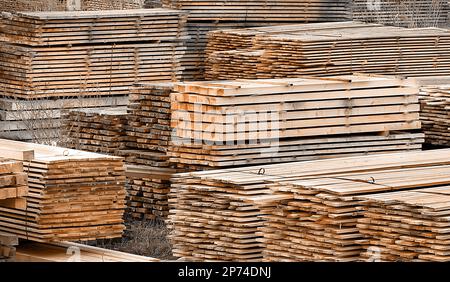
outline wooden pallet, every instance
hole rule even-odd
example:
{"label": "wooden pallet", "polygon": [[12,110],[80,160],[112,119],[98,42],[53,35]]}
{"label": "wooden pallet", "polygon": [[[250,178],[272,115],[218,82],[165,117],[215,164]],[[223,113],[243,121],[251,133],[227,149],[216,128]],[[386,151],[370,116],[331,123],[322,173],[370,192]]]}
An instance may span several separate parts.
{"label": "wooden pallet", "polygon": [[108,263],[115,262],[159,262],[159,259],[130,254],[117,251],[69,242],[41,243],[28,241],[20,244],[17,248],[16,261],[19,262],[95,262],[99,263],[108,262]]}
{"label": "wooden pallet", "polygon": [[61,120],[62,112],[73,109],[84,109],[88,110],[93,108],[98,109],[98,108],[107,109],[119,106],[126,106],[128,102],[128,96],[119,96],[109,97],[106,96],[102,97],[85,97],[54,99],[49,98],[26,100],[21,100],[13,98],[0,98],[0,138],[24,141],[32,141],[37,143],[65,145],[68,136],[62,135],[61,124]]}
{"label": "wooden pallet", "polygon": [[357,219],[362,217],[361,212],[362,203],[352,197],[361,193],[373,193],[398,189],[407,189],[450,182],[447,171],[450,164],[450,150],[437,150],[422,152],[409,152],[291,163],[267,165],[180,174],[174,178],[169,201],[171,208],[169,219],[172,224],[171,240],[174,246],[173,254],[191,261],[251,261],[255,260],[278,261],[311,261],[315,260],[334,261],[357,261],[363,248],[359,240],[363,238],[356,227]]}
{"label": "wooden pallet", "polygon": [[1,232],[0,233],[0,262],[4,262],[15,261],[16,257],[16,246],[19,244],[17,236]]}
{"label": "wooden pallet", "polygon": [[349,3],[351,2],[346,0],[334,1],[321,0],[303,1],[291,1],[287,0],[269,1],[244,1],[238,0],[206,1],[180,0],[162,0],[163,7],[178,9],[189,12],[189,19],[193,21],[258,21],[297,21],[308,22],[331,21],[337,21],[351,18]]}
{"label": "wooden pallet", "polygon": [[[28,175],[29,190],[26,196],[27,203],[25,208],[0,207],[0,230],[14,234],[21,238],[40,242],[69,240],[80,241],[120,237],[125,227],[122,219],[125,209],[125,170],[122,158],[108,156],[56,147],[5,140],[0,140],[0,154],[10,154],[9,158],[23,160],[25,170]],[[34,151],[34,156],[28,156],[28,151]]]}
{"label": "wooden pallet", "polygon": [[[278,78],[295,77],[307,75],[326,76],[363,72],[379,74],[391,74],[409,76],[420,76],[447,75],[450,69],[450,60],[448,50],[450,43],[450,37],[448,31],[444,29],[427,28],[423,29],[410,29],[372,25],[361,26],[361,23],[343,23],[335,27],[329,24],[319,24],[299,25],[298,30],[283,31],[283,27],[269,29],[267,33],[262,32],[252,29],[247,32],[243,31],[221,31],[228,34],[222,43],[220,32],[208,45],[210,52],[206,61],[206,78],[210,80],[236,78],[237,73],[242,73],[239,78]],[[235,42],[252,40],[251,48],[230,50],[228,46],[228,37],[236,36]]]}
{"label": "wooden pallet", "polygon": [[63,117],[63,135],[68,138],[67,147],[79,150],[108,154],[113,155],[118,155],[120,150],[126,149],[127,137],[125,127],[127,123],[127,107],[118,107],[114,108],[104,109],[100,108],[71,110],[65,113]]}
{"label": "wooden pallet", "polygon": [[366,238],[364,246],[367,251],[363,254],[366,259],[376,259],[380,261],[421,261],[446,262],[450,261],[449,244],[449,221],[448,217],[450,209],[450,185],[441,185],[430,188],[362,196],[357,198],[364,201],[364,217],[358,220],[358,229]]}
{"label": "wooden pallet", "polygon": [[[410,133],[420,128],[419,116],[418,89],[408,85],[408,81],[392,77],[375,77],[359,75],[327,78],[308,78],[265,80],[247,80],[176,83],[172,97],[172,118],[171,125],[175,129],[169,154],[171,161],[181,166],[216,167],[229,167],[241,165],[263,164],[269,162],[286,162],[328,157],[335,155],[356,154],[420,149],[423,135]],[[379,133],[392,130],[392,135]]]}
{"label": "wooden pallet", "polygon": [[353,19],[358,21],[379,23],[386,25],[391,25],[409,27],[413,28],[418,27],[435,27],[439,26],[446,27],[448,23],[448,16],[449,6],[447,0],[434,1],[432,2],[425,0],[402,1],[388,0],[384,0],[370,3],[364,0],[353,0]]}

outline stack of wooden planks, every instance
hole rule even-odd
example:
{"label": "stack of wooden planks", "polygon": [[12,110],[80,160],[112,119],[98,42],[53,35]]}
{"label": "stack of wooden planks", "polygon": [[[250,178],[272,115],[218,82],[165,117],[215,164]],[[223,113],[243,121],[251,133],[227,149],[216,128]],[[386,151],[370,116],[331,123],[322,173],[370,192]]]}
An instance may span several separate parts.
{"label": "stack of wooden planks", "polygon": [[128,106],[128,123],[127,132],[129,140],[128,146],[130,149],[126,150],[122,150],[122,155],[125,156],[127,163],[136,165],[128,167],[128,192],[129,196],[128,209],[131,215],[135,218],[139,218],[152,219],[156,217],[162,218],[166,218],[168,213],[168,195],[170,184],[170,178],[174,171],[169,161],[169,157],[167,153],[171,136],[171,131],[170,122],[171,114],[170,110],[171,104],[170,97],[173,87],[172,83],[154,83],[152,84],[140,84],[133,87],[130,94],[130,102]]}
{"label": "stack of wooden planks", "polygon": [[448,0],[435,0],[431,1],[427,0],[381,0],[377,1],[357,0],[353,0],[353,19],[356,20],[366,22],[373,22],[382,24],[409,27],[435,27],[439,26],[446,27],[448,23],[448,18],[449,4]]}
{"label": "stack of wooden planks", "polygon": [[137,9],[144,8],[144,0],[79,0],[81,5],[80,6],[81,10],[85,11],[96,10],[118,10]]}
{"label": "stack of wooden planks", "polygon": [[263,0],[257,1],[247,1],[245,2],[237,0],[207,1],[200,2],[192,0],[161,0],[162,4],[167,7],[186,10],[190,13],[190,18],[194,20],[225,21],[265,21],[270,22],[283,21],[287,22],[294,21],[312,22],[327,21],[338,21],[344,18],[350,18],[351,15],[349,7],[350,1],[345,0],[331,1],[316,0],[304,1],[298,1],[280,0],[267,2]]}
{"label": "stack of wooden planks", "polygon": [[238,168],[180,174],[175,177],[171,190],[170,199],[171,210],[169,217],[172,224],[171,239],[173,243],[175,256],[194,261],[204,260],[219,261],[251,261],[255,260],[276,261],[353,261],[362,259],[363,246],[365,242],[357,227],[357,220],[362,217],[364,202],[353,197],[366,194],[377,193],[447,184],[450,180],[448,172],[450,168],[450,149],[422,152],[408,152],[301,162]]}
{"label": "stack of wooden planks", "polygon": [[425,142],[429,144],[440,146],[446,146],[450,145],[450,79],[448,84],[423,86],[420,90],[420,98],[421,110],[420,115],[423,126],[423,130],[425,134]]}
{"label": "stack of wooden planks", "polygon": [[[25,198],[28,194],[28,179],[27,175],[24,171],[22,162],[13,160],[4,159],[0,159],[0,207],[23,208],[26,206],[26,200]],[[12,154],[6,152],[0,156],[8,158]]]}
{"label": "stack of wooden planks", "polygon": [[[208,57],[206,61],[206,78],[211,80],[236,78],[237,73],[243,73],[238,78],[275,78],[296,77],[306,75],[326,76],[331,75],[350,74],[356,72],[418,76],[447,75],[450,70],[448,47],[450,43],[450,33],[445,29],[431,28],[413,29],[347,22],[340,23],[310,24],[284,27],[274,27],[262,29],[234,30],[221,31],[211,35],[208,44]],[[243,48],[239,47],[238,42],[246,42]],[[248,42],[253,42],[248,49]],[[231,44],[229,38],[234,38]]]}
{"label": "stack of wooden planks", "polygon": [[4,262],[15,261],[16,257],[16,246],[19,244],[17,236],[1,232],[0,233],[0,262]]}
{"label": "stack of wooden planks", "polygon": [[0,0],[0,12],[8,12],[31,11],[62,11],[66,10],[67,6],[67,0],[60,1],[62,0]]}
{"label": "stack of wooden planks", "polygon": [[186,38],[184,27],[185,20],[182,12],[168,9],[140,9],[136,10],[120,10],[72,12],[25,12],[2,16],[1,22],[2,40],[6,42],[0,45],[0,66],[3,96],[26,98],[34,98],[72,96],[127,95],[129,86],[141,81],[171,81],[179,78],[181,70],[179,61],[184,52],[183,42]]}
{"label": "stack of wooden planks", "polygon": [[62,115],[64,111],[76,109],[107,109],[120,106],[126,106],[128,102],[128,96],[106,96],[104,97],[81,97],[49,98],[22,100],[14,98],[0,98],[0,137],[8,139],[24,141],[32,141],[37,143],[50,144],[62,144],[66,142],[66,136],[61,135],[61,125]]}
{"label": "stack of wooden planks", "polygon": [[0,231],[12,233],[22,238],[37,241],[82,241],[120,237],[125,227],[123,223],[123,216],[125,209],[125,170],[122,158],[36,144],[5,140],[0,140],[0,155],[6,155],[12,159],[22,160],[28,177],[29,190],[25,198],[27,202],[25,207],[0,207]]}
{"label": "stack of wooden planks", "polygon": [[418,95],[418,90],[410,81],[394,77],[378,77],[362,75],[351,75],[326,78],[306,78],[262,80],[247,80],[175,83],[172,99],[172,126],[174,130],[169,154],[172,162],[180,168],[191,170],[259,164],[307,160],[352,155],[420,149],[423,142],[423,134],[413,132],[420,129]]}
{"label": "stack of wooden planks", "polygon": [[290,23],[298,23],[328,21],[340,21],[352,18],[348,0],[334,1],[292,1],[288,0],[268,1],[219,1],[194,1],[162,0],[163,7],[178,9],[188,12],[188,17],[187,28],[190,38],[186,43],[187,50],[181,62],[184,68],[183,75],[183,80],[204,80],[204,69],[205,49],[207,42],[207,33],[214,30],[275,25]]}
{"label": "stack of wooden planks", "polygon": [[114,108],[104,109],[98,108],[73,110],[66,112],[63,118],[63,136],[67,138],[66,146],[70,148],[93,152],[104,153],[112,155],[119,155],[119,150],[126,149],[127,137],[125,125],[127,125],[127,107],[118,107]]}
{"label": "stack of wooden planks", "polygon": [[38,243],[36,242],[27,241],[20,244],[17,248],[16,261],[19,262],[101,262],[99,263],[108,262],[159,262],[159,259],[130,254],[112,250],[95,247],[69,242]]}
{"label": "stack of wooden planks", "polygon": [[446,185],[441,185],[430,188],[360,196],[358,199],[365,201],[364,218],[359,218],[357,226],[361,234],[367,237],[365,244],[366,252],[362,255],[369,260],[388,261],[419,261],[446,262],[450,261],[449,244],[449,233],[450,187],[447,181]]}
{"label": "stack of wooden planks", "polygon": [[[144,0],[0,0],[0,11],[5,12],[13,12],[36,11],[62,11],[85,10],[110,10],[135,9],[144,8]],[[151,8],[151,6],[146,6],[146,8]]]}
{"label": "stack of wooden planks", "polygon": [[142,219],[151,220],[157,218],[166,220],[169,213],[169,205],[168,201],[170,189],[170,180],[172,176],[176,171],[172,169],[146,166],[127,165],[127,190],[128,194],[127,203],[127,212],[135,219]]}

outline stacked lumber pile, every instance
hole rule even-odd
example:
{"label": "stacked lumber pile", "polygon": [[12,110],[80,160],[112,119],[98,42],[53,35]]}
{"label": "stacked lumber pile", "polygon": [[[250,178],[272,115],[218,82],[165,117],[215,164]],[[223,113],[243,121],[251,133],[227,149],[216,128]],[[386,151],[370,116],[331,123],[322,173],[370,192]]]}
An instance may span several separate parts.
{"label": "stacked lumber pile", "polygon": [[144,0],[81,0],[81,10],[85,11],[96,10],[118,10],[137,9],[144,8]]}
{"label": "stacked lumber pile", "polygon": [[[0,11],[5,12],[46,11],[63,11],[84,10],[82,11],[91,10],[111,10],[134,9],[144,8],[144,0],[0,0]],[[150,5],[145,7],[147,8],[158,7],[154,5]]]}
{"label": "stacked lumber pile", "polygon": [[0,262],[2,262],[15,261],[16,257],[16,246],[19,244],[17,236],[5,233],[0,232]]}
{"label": "stacked lumber pile", "polygon": [[334,1],[324,1],[320,0],[308,1],[291,1],[287,0],[269,1],[227,1],[198,1],[161,0],[163,7],[178,9],[188,12],[188,19],[187,28],[190,38],[186,43],[187,50],[185,55],[182,60],[182,64],[184,68],[183,80],[204,80],[204,71],[205,49],[207,42],[207,33],[216,30],[233,28],[256,27],[271,25],[276,25],[290,23],[299,23],[329,21],[341,21],[351,18],[350,5],[350,1],[346,0]]}
{"label": "stacked lumber pile", "polygon": [[357,226],[360,232],[368,238],[365,246],[368,251],[363,254],[370,259],[370,254],[380,261],[419,261],[446,262],[450,261],[448,236],[449,236],[450,186],[446,184],[430,188],[362,196],[357,197],[365,202],[364,218],[359,218]]}
{"label": "stacked lumber pile", "polygon": [[66,10],[67,6],[67,1],[63,0],[5,0],[0,0],[0,12],[8,12],[31,11],[62,11]]}
{"label": "stacked lumber pile", "polygon": [[118,155],[120,150],[126,149],[127,136],[125,127],[127,123],[127,107],[118,107],[104,110],[100,108],[88,109],[79,109],[66,112],[63,118],[63,136],[67,137],[67,147],[80,150],[102,153],[113,155]]}
{"label": "stacked lumber pile", "polygon": [[169,157],[167,153],[171,136],[170,120],[171,116],[170,108],[171,104],[170,97],[173,87],[172,83],[158,83],[154,84],[140,84],[133,87],[129,98],[130,102],[128,106],[128,121],[127,134],[129,138],[128,150],[122,150],[122,155],[125,156],[127,163],[136,165],[128,168],[128,193],[129,195],[128,210],[134,218],[140,218],[152,219],[156,217],[166,218],[168,213],[168,194],[170,186],[170,178],[174,171],[169,161]]}
{"label": "stacked lumber pile", "polygon": [[420,149],[423,142],[423,134],[413,132],[420,129],[418,95],[418,89],[407,80],[393,77],[377,77],[360,75],[323,78],[306,78],[263,80],[248,80],[176,83],[172,97],[172,125],[174,131],[169,154],[172,162],[180,168],[192,170],[282,162],[287,162],[353,155]]}
{"label": "stacked lumber pile", "polygon": [[[22,162],[11,160],[4,159],[0,159],[0,207],[23,208],[26,206],[26,200],[25,198],[28,194],[28,179],[27,175],[24,171]],[[11,154],[6,152],[0,156],[8,158]]]}
{"label": "stacked lumber pile", "polygon": [[67,136],[62,135],[61,126],[62,115],[64,111],[76,109],[85,109],[87,110],[100,108],[105,109],[113,108],[119,106],[126,106],[128,102],[128,96],[114,96],[110,97],[107,96],[103,97],[80,97],[48,98],[24,100],[13,98],[0,98],[0,138],[24,141],[31,141],[36,143],[51,144],[62,144],[66,142]]}
{"label": "stacked lumber pile", "polygon": [[123,217],[125,209],[125,170],[122,158],[109,156],[57,147],[5,140],[0,140],[0,155],[8,155],[8,158],[23,160],[24,166],[28,176],[28,183],[29,189],[26,198],[26,207],[0,207],[0,231],[11,233],[16,235],[20,238],[41,242],[46,241],[83,241],[121,237],[124,228]]}
{"label": "stacked lumber pile", "polygon": [[270,22],[283,21],[287,22],[299,20],[304,22],[337,21],[351,17],[349,7],[349,1],[345,0],[333,1],[334,2],[320,0],[304,1],[299,1],[279,0],[270,2],[264,1],[259,1],[245,2],[236,0],[208,1],[198,2],[191,0],[161,0],[162,4],[167,7],[186,10],[190,13],[190,18],[194,20],[201,21],[265,21]]}
{"label": "stacked lumber pile", "polygon": [[172,169],[146,166],[127,165],[127,190],[128,194],[127,203],[127,212],[135,219],[142,219],[151,220],[157,218],[166,219],[169,213],[169,204],[170,180],[172,176],[176,171]]}
{"label": "stacked lumber pile", "polygon": [[6,42],[0,46],[1,61],[0,65],[3,96],[25,98],[100,95],[127,95],[129,87],[140,81],[170,81],[178,79],[181,71],[179,60],[184,51],[183,42],[185,38],[183,12],[166,9],[141,9],[139,10],[122,10],[71,12],[26,12],[3,16],[1,22],[2,40]]}
{"label": "stacked lumber pile", "polygon": [[436,0],[432,1],[426,0],[381,0],[379,1],[353,0],[353,19],[358,21],[379,23],[386,25],[391,25],[409,27],[430,27],[447,26],[448,20],[449,3],[448,0]]}
{"label": "stacked lumber pile", "polygon": [[420,93],[421,110],[420,115],[423,126],[423,131],[425,134],[425,142],[434,145],[446,146],[450,145],[450,84],[445,84],[441,85],[432,86],[432,85],[422,87]]}
{"label": "stacked lumber pile", "polygon": [[[280,78],[310,75],[322,76],[348,74],[356,72],[413,76],[447,75],[450,70],[448,46],[450,41],[450,33],[445,29],[430,28],[416,29],[409,29],[398,27],[391,27],[369,24],[343,22],[339,24],[318,24],[298,25],[297,31],[292,27],[274,27],[260,31],[256,28],[248,30],[230,30],[217,32],[217,36],[211,35],[211,39],[208,43],[208,57],[206,61],[206,78],[211,80],[235,78],[237,73],[249,72],[249,76],[241,75],[242,78],[255,78]],[[247,42],[244,46],[249,46],[248,42],[252,42],[250,48],[235,48],[237,42]],[[230,37],[235,37],[229,47],[228,42]]]}
{"label": "stacked lumber pile", "polygon": [[356,226],[358,218],[362,218],[364,202],[353,198],[362,194],[430,186],[449,183],[450,149],[421,152],[408,152],[301,162],[217,170],[180,174],[175,178],[171,189],[170,200],[171,209],[169,217],[173,229],[170,236],[174,246],[173,255],[194,261],[208,260],[215,261],[252,261],[256,260],[275,261],[352,261],[360,259],[360,253],[363,252],[362,237]]}
{"label": "stacked lumber pile", "polygon": [[17,249],[16,258],[16,262],[101,262],[99,263],[108,262],[159,262],[159,259],[135,255],[112,250],[95,247],[69,242],[40,243],[28,241],[20,244]]}

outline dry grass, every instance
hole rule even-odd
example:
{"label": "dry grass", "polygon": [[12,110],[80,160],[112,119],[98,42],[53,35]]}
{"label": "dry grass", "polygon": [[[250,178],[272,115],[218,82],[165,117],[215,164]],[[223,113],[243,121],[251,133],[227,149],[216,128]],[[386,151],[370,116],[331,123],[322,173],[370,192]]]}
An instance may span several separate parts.
{"label": "dry grass", "polygon": [[164,260],[172,260],[176,259],[172,255],[172,247],[168,238],[169,231],[164,222],[159,220],[147,221],[137,221],[129,220],[127,223],[127,229],[123,238],[118,240],[110,240],[96,243],[96,246],[100,247],[134,254],[144,256],[156,258]]}

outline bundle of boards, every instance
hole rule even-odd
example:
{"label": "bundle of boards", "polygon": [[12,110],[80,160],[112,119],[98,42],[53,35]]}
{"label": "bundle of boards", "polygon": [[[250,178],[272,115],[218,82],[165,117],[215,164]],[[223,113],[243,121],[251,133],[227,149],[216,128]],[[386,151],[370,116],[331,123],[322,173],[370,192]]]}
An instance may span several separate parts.
{"label": "bundle of boards", "polygon": [[181,71],[179,60],[184,51],[183,41],[187,38],[184,29],[185,22],[183,12],[166,9],[140,9],[136,10],[121,10],[70,12],[25,12],[13,14],[3,14],[0,29],[2,33],[1,39],[6,42],[0,45],[1,60],[0,64],[2,91],[5,96],[24,98],[100,95],[128,95],[128,89],[132,84],[142,81],[170,81],[178,79]]}
{"label": "bundle of boards", "polygon": [[372,1],[372,2],[365,0],[353,0],[353,20],[378,23],[386,25],[390,25],[408,27],[433,27],[440,26],[445,27],[448,22],[448,18],[449,4],[448,0],[436,0],[432,1],[426,0],[388,0]]}
{"label": "bundle of boards", "polygon": [[428,188],[388,193],[368,195],[358,197],[359,200],[365,201],[364,217],[359,219],[357,226],[361,234],[365,235],[367,239],[364,246],[367,251],[363,254],[368,259],[382,261],[415,261],[450,262],[449,226],[450,200],[450,185],[446,184]]}
{"label": "bundle of boards", "polygon": [[[331,75],[350,74],[356,72],[413,76],[447,75],[450,70],[450,55],[448,51],[450,40],[450,33],[447,29],[429,28],[421,28],[410,29],[352,22],[309,24],[295,26],[230,30],[212,32],[209,36],[206,66],[206,78],[210,80],[245,78],[277,78],[296,77],[304,75],[317,75],[322,76]],[[250,48],[241,48],[233,42],[252,42]],[[228,42],[231,37],[235,38],[230,47]]]}
{"label": "bundle of boards", "polygon": [[183,68],[183,81],[190,80],[204,80],[204,69],[205,49],[207,42],[207,33],[214,30],[238,28],[254,27],[292,23],[301,23],[327,21],[340,21],[350,19],[349,5],[350,1],[346,0],[342,1],[306,1],[302,0],[296,1],[263,1],[259,0],[255,1],[192,1],[162,0],[163,7],[177,9],[187,12],[188,16],[187,29],[190,38],[186,41],[187,50],[181,61]]}
{"label": "bundle of boards", "polygon": [[197,170],[203,169],[306,160],[353,155],[420,149],[423,142],[423,134],[414,132],[420,130],[418,94],[418,89],[409,80],[393,77],[377,77],[362,75],[350,75],[325,78],[309,78],[196,82],[175,83],[172,99],[172,126],[174,131],[169,152],[172,162],[182,169]]}
{"label": "bundle of boards", "polygon": [[117,107],[115,108],[103,109],[99,108],[71,110],[65,113],[63,117],[63,136],[67,138],[66,146],[75,149],[114,155],[119,155],[119,150],[126,149],[126,144],[127,138],[126,134],[127,114],[127,107]]}
{"label": "bundle of boards", "polygon": [[36,11],[51,11],[94,10],[110,10],[133,9],[143,8],[143,4],[144,0],[0,0],[0,11],[5,12],[13,12]]}
{"label": "bundle of boards", "polygon": [[420,115],[423,126],[423,130],[425,134],[425,141],[429,144],[441,146],[446,146],[450,145],[450,79],[447,79],[449,84],[423,86],[420,91],[420,96],[421,110]]}
{"label": "bundle of boards", "polygon": [[170,178],[174,171],[169,161],[169,157],[167,153],[171,136],[170,120],[171,116],[170,107],[171,104],[170,97],[173,87],[172,83],[155,83],[151,84],[138,84],[133,87],[130,94],[130,102],[128,106],[128,121],[127,134],[130,142],[127,150],[122,150],[122,155],[126,157],[126,162],[135,166],[128,166],[127,172],[129,201],[128,205],[128,209],[131,215],[135,218],[155,219],[155,217],[166,218],[168,214],[168,196],[170,185]]}
{"label": "bundle of boards", "polygon": [[21,238],[36,241],[82,241],[120,237],[125,227],[122,219],[125,209],[125,170],[122,158],[36,144],[5,140],[0,140],[0,155],[6,155],[10,158],[24,161],[25,171],[28,175],[28,193],[25,198],[27,202],[25,207],[0,207],[0,231],[12,233]]}
{"label": "bundle of boards", "polygon": [[128,96],[80,97],[50,98],[23,100],[12,98],[0,98],[0,138],[24,141],[32,141],[37,143],[50,144],[61,144],[65,141],[67,136],[61,135],[61,123],[63,112],[75,109],[108,109],[112,107],[126,106],[128,102]]}
{"label": "bundle of boards", "polygon": [[[177,175],[171,189],[170,199],[171,211],[169,217],[172,230],[171,239],[174,246],[173,255],[192,261],[331,261],[356,261],[366,259],[364,248],[373,240],[364,236],[357,227],[358,219],[364,219],[365,200],[358,199],[374,193],[388,196],[391,191],[425,188],[450,184],[450,149],[422,152],[409,152],[291,163],[187,173]],[[438,216],[446,214],[437,212],[427,213],[442,229],[435,232],[446,232],[445,223],[438,224]],[[422,224],[411,219],[410,224]],[[448,245],[448,241],[439,241],[443,245]],[[402,229],[398,227],[398,233],[402,235]],[[436,239],[446,240],[444,236]],[[430,233],[422,232],[425,237]],[[417,238],[423,235],[418,232]],[[439,203],[434,208],[439,209]],[[421,244],[418,238],[415,242]]]}
{"label": "bundle of boards", "polygon": [[[18,208],[26,206],[26,202],[25,197],[28,193],[28,179],[27,175],[24,171],[22,162],[13,160],[0,159],[0,207],[18,207]],[[8,153],[0,155],[3,157],[8,157]]]}
{"label": "bundle of boards", "polygon": [[270,22],[283,21],[300,21],[304,22],[335,21],[351,18],[349,6],[350,1],[346,0],[331,1],[323,0],[294,1],[284,0],[268,1],[264,0],[254,1],[227,0],[215,1],[174,0],[161,0],[163,6],[188,11],[190,19],[194,20],[225,21],[242,21],[246,22],[259,21],[266,21]]}
{"label": "bundle of boards", "polygon": [[81,10],[85,11],[98,10],[118,10],[137,9],[144,8],[144,0],[81,0],[80,6]]}

